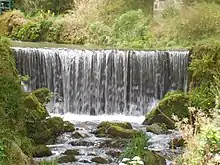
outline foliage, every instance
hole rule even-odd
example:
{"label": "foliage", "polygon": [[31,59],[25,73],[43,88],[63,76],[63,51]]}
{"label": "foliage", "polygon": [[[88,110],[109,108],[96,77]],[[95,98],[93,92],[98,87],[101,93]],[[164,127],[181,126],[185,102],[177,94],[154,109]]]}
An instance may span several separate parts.
{"label": "foliage", "polygon": [[219,163],[220,163],[220,154],[219,156],[220,148],[220,131],[219,126],[220,118],[219,109],[218,109],[211,113],[212,115],[207,116],[206,114],[199,111],[194,108],[190,108],[190,110],[194,116],[194,122],[189,123],[186,119],[178,123],[178,126],[181,132],[182,132],[182,136],[186,143],[186,151],[181,157],[176,160],[176,164],[179,165],[186,164],[201,165],[199,164],[206,165],[215,165]]}
{"label": "foliage", "polygon": [[139,156],[141,159],[144,155],[145,151],[145,146],[146,148],[149,144],[148,143],[149,138],[144,132],[140,132],[136,134],[134,134],[133,140],[132,138],[130,144],[129,142],[125,149],[121,154],[119,160],[122,160],[123,158],[127,158],[131,159],[136,156]]}
{"label": "foliage", "polygon": [[49,161],[45,160],[41,161],[39,165],[57,165],[58,164],[56,160]]}

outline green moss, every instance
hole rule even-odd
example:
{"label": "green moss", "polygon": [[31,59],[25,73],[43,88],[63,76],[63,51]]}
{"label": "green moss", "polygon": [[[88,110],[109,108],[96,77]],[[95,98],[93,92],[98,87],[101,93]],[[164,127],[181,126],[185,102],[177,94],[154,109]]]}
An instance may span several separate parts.
{"label": "green moss", "polygon": [[99,157],[95,157],[90,160],[93,162],[95,162],[99,164],[108,164],[109,162],[104,158],[97,156]]}
{"label": "green moss", "polygon": [[166,165],[166,160],[162,157],[152,152],[153,151],[146,150],[144,153],[143,160],[144,158],[144,164],[151,165]]}
{"label": "green moss", "polygon": [[36,90],[31,93],[34,94],[37,98],[40,103],[44,105],[45,104],[46,104],[50,101],[51,95],[50,90],[47,88],[40,88]]}
{"label": "green moss", "polygon": [[136,132],[135,130],[130,129],[126,129],[119,126],[110,126],[107,130],[106,134],[112,137],[116,137],[127,138],[132,138]]}
{"label": "green moss", "polygon": [[146,126],[146,130],[147,132],[151,132],[157,134],[164,134],[168,133],[168,131],[166,127],[166,125],[159,123],[153,123],[152,125]]}
{"label": "green moss", "polygon": [[79,155],[79,153],[78,149],[69,149],[67,150],[62,154],[67,155]]}
{"label": "green moss", "polygon": [[35,157],[42,157],[51,156],[52,154],[52,153],[49,148],[45,145],[36,145],[38,146],[34,146],[32,150],[34,158]]}
{"label": "green moss", "polygon": [[75,156],[73,155],[67,155],[63,156],[62,155],[59,159],[58,157],[58,163],[62,163],[75,162],[76,160]]}
{"label": "green moss", "polygon": [[188,112],[189,98],[185,93],[181,92],[172,92],[165,95],[165,96],[159,103],[157,107],[154,109],[148,114],[146,116],[145,120],[143,124],[163,123],[166,124],[167,128],[174,128],[174,122],[172,119],[172,115],[176,115],[180,118],[188,117]]}
{"label": "green moss", "polygon": [[107,132],[108,128],[110,128],[112,126],[120,127],[126,129],[132,129],[132,127],[130,123],[128,122],[122,122],[124,123],[118,122],[114,122],[104,121],[100,123],[97,127],[97,129],[95,133],[97,136],[101,136],[99,135],[105,136],[105,135]]}
{"label": "green moss", "polygon": [[63,132],[64,134],[64,122],[62,118],[58,117],[54,117],[52,118],[48,118],[46,121],[47,126],[51,131],[54,136],[58,136],[62,134]]}
{"label": "green moss", "polygon": [[68,121],[64,121],[64,132],[71,132],[75,131],[75,125]]}
{"label": "green moss", "polygon": [[41,104],[38,100],[36,96],[32,93],[27,96],[26,96],[24,100],[24,104],[25,108],[27,108],[29,112],[27,113],[29,114],[28,117],[32,118],[34,120],[42,120],[46,119],[46,118],[48,115],[48,113],[44,105]]}

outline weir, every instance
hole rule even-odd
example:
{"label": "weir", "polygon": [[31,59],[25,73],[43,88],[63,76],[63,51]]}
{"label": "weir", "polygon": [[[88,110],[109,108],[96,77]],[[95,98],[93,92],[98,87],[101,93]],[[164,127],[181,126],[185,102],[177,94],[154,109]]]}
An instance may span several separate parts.
{"label": "weir", "polygon": [[65,113],[70,112],[76,114],[88,114],[92,115],[113,114],[138,115],[143,115],[148,111],[148,107],[156,100],[161,99],[168,90],[187,90],[187,77],[188,55],[188,51],[135,51],[131,50],[127,51],[119,50],[86,50],[55,48],[28,48],[12,47],[16,62],[16,66],[19,72],[22,76],[27,75],[31,78],[27,83],[28,91],[34,90],[38,88],[45,87],[49,88],[55,95],[51,103],[52,107],[51,112],[56,113]]}

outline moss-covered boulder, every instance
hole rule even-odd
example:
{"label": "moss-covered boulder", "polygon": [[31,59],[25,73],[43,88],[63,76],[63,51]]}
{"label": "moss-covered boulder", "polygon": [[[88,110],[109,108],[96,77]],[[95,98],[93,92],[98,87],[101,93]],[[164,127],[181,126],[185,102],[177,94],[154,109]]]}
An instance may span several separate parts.
{"label": "moss-covered boulder", "polygon": [[144,163],[144,164],[149,165],[166,165],[166,161],[165,158],[164,158],[159,155],[152,152],[153,151],[146,150],[144,153],[143,159]]}
{"label": "moss-covered boulder", "polygon": [[175,92],[170,92],[166,94],[164,98],[159,102],[158,106],[151,111],[151,112],[146,115],[145,120],[143,123],[145,125],[149,125],[155,123],[164,123],[168,129],[172,129],[175,128],[175,124],[173,120],[172,119],[172,115],[176,115],[180,118],[188,117],[189,115],[188,108],[189,102],[189,98],[185,93],[181,92],[173,91]]}
{"label": "moss-covered boulder", "polygon": [[108,137],[115,137],[128,138],[132,138],[136,132],[136,131],[131,129],[127,129],[117,126],[111,126],[107,129],[106,134],[110,136]]}
{"label": "moss-covered boulder", "polygon": [[[107,135],[108,133],[109,135],[108,130],[109,128],[113,126],[119,127],[119,129],[122,128],[120,129],[132,130],[132,125],[128,122],[113,122],[103,121],[105,122],[101,122],[97,127],[97,129],[94,133],[97,135],[95,136],[102,137],[103,137]],[[111,130],[115,128],[113,128],[109,131],[113,131]]]}
{"label": "moss-covered boulder", "polygon": [[152,125],[148,125],[146,126],[146,130],[147,132],[151,132],[155,134],[167,134],[168,132],[168,130],[165,124],[161,123],[163,124],[159,123],[153,123]]}
{"label": "moss-covered boulder", "polygon": [[40,103],[44,105],[45,104],[46,104],[50,101],[51,97],[51,93],[49,89],[47,88],[40,88],[36,90],[31,93],[34,94],[37,98]]}
{"label": "moss-covered boulder", "polygon": [[48,118],[46,121],[47,129],[48,127],[51,131],[52,135],[57,136],[62,135],[60,134],[64,133],[64,122],[62,118],[58,117],[54,117],[52,118]]}
{"label": "moss-covered boulder", "polygon": [[71,136],[72,138],[79,139],[84,137],[79,133],[79,132],[74,132]]}
{"label": "moss-covered boulder", "polygon": [[91,161],[99,164],[108,164],[109,163],[108,160],[107,160],[104,158],[98,156],[93,158],[92,157]]}
{"label": "moss-covered boulder", "polygon": [[46,145],[36,145],[38,146],[34,146],[32,151],[33,153],[33,157],[42,157],[51,156],[52,154],[51,149],[50,151],[50,147],[49,149]]}
{"label": "moss-covered boulder", "polygon": [[48,113],[45,106],[43,105],[33,93],[32,93],[27,96],[26,96],[24,100],[24,104],[25,108],[26,108],[30,111],[28,112],[29,116],[27,117],[32,118],[34,119],[32,120],[42,120],[46,119],[46,118],[48,115]]}
{"label": "moss-covered boulder", "polygon": [[64,132],[71,132],[75,131],[75,125],[72,123],[68,121],[64,121]]}
{"label": "moss-covered boulder", "polygon": [[64,155],[79,155],[80,154],[78,149],[70,149],[66,150],[63,154]]}
{"label": "moss-covered boulder", "polygon": [[78,159],[75,158],[75,155],[63,155],[65,156],[60,156],[62,157],[58,158],[58,163],[65,163],[74,162]]}
{"label": "moss-covered boulder", "polygon": [[9,140],[6,145],[7,146],[5,152],[7,156],[7,160],[9,160],[9,162],[6,161],[4,164],[25,165],[31,165],[32,163],[31,164],[31,159],[26,155],[25,155],[21,149],[18,144],[13,141]]}

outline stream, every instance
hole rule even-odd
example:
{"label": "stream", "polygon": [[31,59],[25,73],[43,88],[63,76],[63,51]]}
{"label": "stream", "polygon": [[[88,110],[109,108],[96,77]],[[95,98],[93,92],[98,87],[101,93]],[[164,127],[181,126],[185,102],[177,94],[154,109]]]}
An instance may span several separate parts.
{"label": "stream", "polygon": [[[43,160],[41,159],[49,160],[53,160],[61,156],[65,151],[69,149],[78,151],[78,154],[76,156],[77,161],[69,163],[63,163],[59,165],[98,165],[96,163],[91,160],[95,157],[101,157],[108,161],[107,165],[119,165],[118,161],[116,157],[122,152],[124,146],[123,141],[124,140],[107,138],[96,137],[93,133],[99,123],[103,121],[119,121],[121,122],[125,121],[129,121],[132,125],[133,129],[145,131],[145,126],[141,125],[140,121],[144,121],[144,116],[139,117],[119,115],[103,116],[75,115],[69,113],[64,115],[57,115],[51,114],[51,116],[58,116],[75,124],[76,131],[72,133],[66,133],[60,136],[57,140],[56,144],[48,145],[51,150],[53,154],[52,156],[44,158],[36,158],[36,160]],[[150,145],[148,149],[160,154],[167,158],[172,159],[182,151],[178,149],[170,149],[168,144],[172,138],[176,138],[180,136],[178,132],[172,131],[167,135],[156,135],[149,132],[145,133],[151,137],[149,141]],[[82,137],[73,137],[75,134],[75,132],[81,133]],[[171,161],[167,160],[167,165],[171,164]]]}

